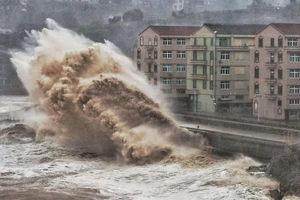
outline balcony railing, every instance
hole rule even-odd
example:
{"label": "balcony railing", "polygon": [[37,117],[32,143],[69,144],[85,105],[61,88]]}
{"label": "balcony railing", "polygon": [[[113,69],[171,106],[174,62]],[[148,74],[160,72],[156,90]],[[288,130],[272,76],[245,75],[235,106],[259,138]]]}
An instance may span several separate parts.
{"label": "balcony railing", "polygon": [[270,100],[274,100],[277,99],[277,94],[265,94],[265,97]]}
{"label": "balcony railing", "polygon": [[265,49],[269,51],[277,51],[278,49],[278,47],[276,46],[265,46]]}
{"label": "balcony railing", "polygon": [[193,59],[189,62],[192,64],[199,64],[202,65],[200,64],[205,65],[207,64],[207,60],[197,60]]}
{"label": "balcony railing", "polygon": [[267,62],[265,63],[266,67],[271,68],[276,68],[278,64],[275,62]]}
{"label": "balcony railing", "polygon": [[145,58],[144,61],[150,64],[154,62],[154,58]]}
{"label": "balcony railing", "polygon": [[271,84],[276,84],[277,83],[277,79],[273,78],[267,78],[266,77],[265,82]]}
{"label": "balcony railing", "polygon": [[153,51],[154,47],[153,45],[146,45],[144,46],[146,50],[147,49],[149,51]]}
{"label": "balcony railing", "polygon": [[228,50],[232,51],[236,50],[240,51],[244,50],[248,51],[249,50],[249,46],[245,45],[241,45],[243,46],[217,46],[216,49],[219,50]]}
{"label": "balcony railing", "polygon": [[195,89],[190,90],[192,89],[187,89],[186,92],[186,94],[199,94],[199,90]]}
{"label": "balcony railing", "polygon": [[193,79],[206,80],[207,78],[207,74],[191,74],[190,78]]}
{"label": "balcony railing", "polygon": [[300,50],[300,46],[285,46],[284,49],[287,50]]}
{"label": "balcony railing", "polygon": [[207,46],[201,45],[190,45],[186,47],[188,50],[206,50],[207,48]]}

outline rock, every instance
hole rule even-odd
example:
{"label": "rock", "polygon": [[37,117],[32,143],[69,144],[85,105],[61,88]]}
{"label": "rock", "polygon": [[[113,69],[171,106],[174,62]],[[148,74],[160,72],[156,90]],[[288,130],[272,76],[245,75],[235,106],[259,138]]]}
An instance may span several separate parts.
{"label": "rock", "polygon": [[2,129],[0,132],[0,136],[7,136],[3,138],[9,139],[7,140],[9,141],[23,143],[34,142],[35,140],[36,134],[35,130],[31,127],[27,125],[23,124],[16,124],[6,128]]}
{"label": "rock", "polygon": [[266,173],[270,176],[276,179],[280,182],[280,193],[282,197],[290,195],[294,195],[300,197],[300,145],[291,145],[289,146],[287,145],[284,150],[284,152],[280,155],[276,157],[272,158],[272,159]]}

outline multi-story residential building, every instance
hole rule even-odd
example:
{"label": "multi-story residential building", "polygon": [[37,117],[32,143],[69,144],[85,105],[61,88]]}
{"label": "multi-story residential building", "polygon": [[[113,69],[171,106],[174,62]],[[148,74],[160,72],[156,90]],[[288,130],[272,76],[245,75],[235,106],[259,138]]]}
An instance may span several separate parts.
{"label": "multi-story residential building", "polygon": [[175,103],[177,109],[184,107],[187,107],[188,97],[186,90],[186,67],[187,62],[186,57],[186,45],[190,43],[190,36],[201,27],[187,26],[150,26],[143,31],[143,32],[139,34],[137,44],[134,49],[134,59],[137,64],[138,70],[145,72],[150,83],[157,86],[173,104]]}
{"label": "multi-story residential building", "polygon": [[251,61],[250,80],[250,98],[253,99],[253,114],[259,117],[282,120],[292,120],[299,119],[300,113],[300,24],[292,24],[274,23],[268,25],[261,31],[256,34],[255,41],[255,47],[251,52],[252,57]]}
{"label": "multi-story residential building", "polygon": [[241,25],[219,24],[204,24],[201,28],[192,35],[187,47],[187,92],[189,99],[190,110],[194,112],[202,111],[211,112],[221,112],[226,111],[239,112],[251,110],[251,101],[249,98],[249,74],[250,52],[250,47],[254,45],[255,34],[266,26],[262,25]]}

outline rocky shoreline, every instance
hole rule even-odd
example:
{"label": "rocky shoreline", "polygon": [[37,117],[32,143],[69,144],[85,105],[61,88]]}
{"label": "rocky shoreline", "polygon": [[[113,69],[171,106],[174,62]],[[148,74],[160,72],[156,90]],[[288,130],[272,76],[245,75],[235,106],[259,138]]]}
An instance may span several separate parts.
{"label": "rocky shoreline", "polygon": [[280,184],[280,188],[275,190],[270,190],[270,195],[274,200],[291,199],[300,199],[300,145],[299,144],[295,145],[286,145],[284,151],[279,155],[271,159],[270,163],[266,165],[256,166],[252,166],[247,169],[247,173],[263,173],[267,176],[272,179],[276,179]]}

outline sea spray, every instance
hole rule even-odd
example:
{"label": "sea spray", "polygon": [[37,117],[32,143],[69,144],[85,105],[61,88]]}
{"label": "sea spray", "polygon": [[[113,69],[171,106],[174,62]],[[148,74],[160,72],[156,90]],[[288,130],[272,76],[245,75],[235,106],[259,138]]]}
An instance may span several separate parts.
{"label": "sea spray", "polygon": [[34,31],[29,34],[24,51],[13,52],[12,61],[16,67],[18,74],[31,96],[34,102],[40,105],[41,112],[45,114],[37,129],[39,139],[51,138],[65,145],[79,148],[83,148],[103,154],[117,156],[126,161],[140,163],[158,161],[171,154],[181,146],[200,148],[204,141],[202,137],[181,129],[174,122],[159,105],[162,100],[160,95],[148,84],[145,78],[134,66],[133,62],[125,56],[110,41],[103,44],[93,42],[69,30],[62,28],[52,20],[46,19],[48,27],[40,32]]}

